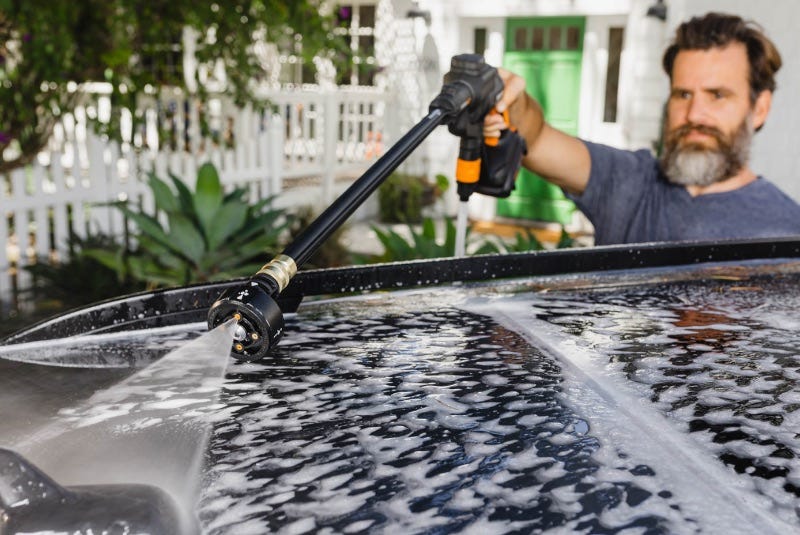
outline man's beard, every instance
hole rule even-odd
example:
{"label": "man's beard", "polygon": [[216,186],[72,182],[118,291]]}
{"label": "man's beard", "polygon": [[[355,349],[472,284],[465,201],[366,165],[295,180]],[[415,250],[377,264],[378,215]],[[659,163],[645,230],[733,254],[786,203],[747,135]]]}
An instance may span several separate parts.
{"label": "man's beard", "polygon": [[[728,179],[744,168],[748,161],[751,142],[754,130],[749,115],[739,126],[732,135],[727,136],[714,127],[692,124],[685,124],[670,132],[665,132],[665,140],[664,151],[660,159],[661,169],[671,183],[686,186],[707,186]],[[679,145],[681,137],[693,130],[712,136],[717,142],[717,147],[709,148],[697,143],[689,143],[683,146]]]}

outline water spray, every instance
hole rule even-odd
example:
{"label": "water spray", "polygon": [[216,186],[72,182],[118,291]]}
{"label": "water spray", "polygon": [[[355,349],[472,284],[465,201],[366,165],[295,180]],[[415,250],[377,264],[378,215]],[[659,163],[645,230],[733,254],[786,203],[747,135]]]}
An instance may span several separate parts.
{"label": "water spray", "polygon": [[481,155],[483,140],[483,120],[502,95],[503,83],[496,70],[487,64],[480,55],[465,54],[452,57],[450,71],[446,74],[441,92],[430,104],[429,113],[395,144],[318,217],[281,253],[245,282],[224,292],[210,308],[207,320],[210,329],[232,318],[239,321],[232,348],[232,356],[244,360],[257,360],[263,358],[280,340],[284,327],[283,313],[277,303],[277,298],[297,272],[319,247],[369,196],[438,125],[447,124],[450,132],[461,138],[458,167],[478,180],[481,174]]}

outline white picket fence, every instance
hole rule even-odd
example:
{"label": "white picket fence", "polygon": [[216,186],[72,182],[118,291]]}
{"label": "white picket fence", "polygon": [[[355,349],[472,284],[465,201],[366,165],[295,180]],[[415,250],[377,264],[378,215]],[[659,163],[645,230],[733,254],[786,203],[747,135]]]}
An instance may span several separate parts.
{"label": "white picket fence", "polygon": [[3,307],[16,306],[16,294],[30,285],[29,275],[23,268],[33,262],[66,257],[70,234],[83,237],[98,231],[121,237],[126,224],[119,211],[102,203],[118,200],[135,201],[152,210],[153,200],[145,183],[148,171],[165,178],[170,171],[193,187],[198,166],[209,160],[217,166],[224,185],[246,185],[257,199],[275,194],[275,206],[288,207],[300,204],[328,205],[333,199],[335,192],[365,171],[381,153],[383,138],[387,137],[385,119],[387,95],[377,90],[360,89],[352,90],[313,91],[303,90],[265,94],[273,106],[264,112],[228,107],[220,100],[205,116],[210,126],[202,135],[198,110],[179,95],[153,103],[139,112],[145,119],[140,127],[123,132],[124,143],[108,142],[95,134],[85,117],[104,113],[102,97],[78,108],[57,127],[49,148],[31,165],[0,177],[0,237],[6,245],[0,248],[0,303]]}

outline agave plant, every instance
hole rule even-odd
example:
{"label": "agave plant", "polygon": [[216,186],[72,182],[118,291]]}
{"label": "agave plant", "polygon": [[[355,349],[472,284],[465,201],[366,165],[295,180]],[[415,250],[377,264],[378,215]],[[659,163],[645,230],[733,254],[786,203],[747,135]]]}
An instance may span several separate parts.
{"label": "agave plant", "polygon": [[481,245],[475,252],[475,254],[497,254],[543,250],[544,246],[530,230],[526,229],[525,233],[517,232],[513,241],[505,241],[501,240],[495,241],[484,241]]}
{"label": "agave plant", "polygon": [[383,254],[369,258],[367,262],[384,262],[446,257],[453,256],[455,250],[456,228],[451,218],[445,218],[444,236],[440,238],[437,234],[437,228],[433,218],[424,218],[418,230],[412,225],[407,226],[410,240],[392,229],[382,229],[375,226],[371,227],[384,248]]}
{"label": "agave plant", "polygon": [[[432,218],[425,218],[418,231],[413,225],[407,225],[407,231],[402,233],[389,229],[383,229],[373,226],[372,229],[385,249],[382,254],[366,258],[358,258],[362,263],[377,262],[386,262],[436,258],[453,256],[455,250],[456,228],[451,218],[445,218],[444,237],[437,236],[437,228]],[[471,254],[498,254],[541,250],[545,247],[529,229],[524,233],[517,232],[514,241],[510,242],[482,238],[470,239],[471,233],[468,227],[466,238],[470,246]],[[574,241],[563,228],[556,248],[565,248],[574,246]],[[410,239],[403,236],[409,235]]]}
{"label": "agave plant", "polygon": [[[545,247],[535,234],[526,228],[524,233],[520,232],[516,232],[515,237],[513,241],[484,241],[474,252],[474,254],[496,254],[545,250]],[[556,249],[575,247],[575,241],[566,230],[562,227],[558,242],[554,245]]]}
{"label": "agave plant", "polygon": [[273,197],[250,204],[246,188],[237,188],[226,194],[213,164],[207,163],[200,166],[194,192],[177,176],[169,174],[171,185],[151,172],[147,181],[155,200],[155,213],[147,213],[138,206],[123,202],[113,204],[137,227],[132,236],[136,244],[135,248],[122,251],[92,250],[86,253],[120,273],[147,282],[150,287],[182,285],[191,283],[226,279],[253,274],[280,249],[282,236],[289,223],[289,216],[283,210],[271,208]]}

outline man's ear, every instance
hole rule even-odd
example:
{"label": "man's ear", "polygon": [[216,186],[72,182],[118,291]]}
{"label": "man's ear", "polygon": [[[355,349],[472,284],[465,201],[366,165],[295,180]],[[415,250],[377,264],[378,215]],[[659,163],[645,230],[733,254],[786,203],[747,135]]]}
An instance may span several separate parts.
{"label": "man's ear", "polygon": [[767,90],[763,90],[757,97],[753,107],[753,125],[756,131],[760,130],[765,122],[771,107],[772,91]]}

